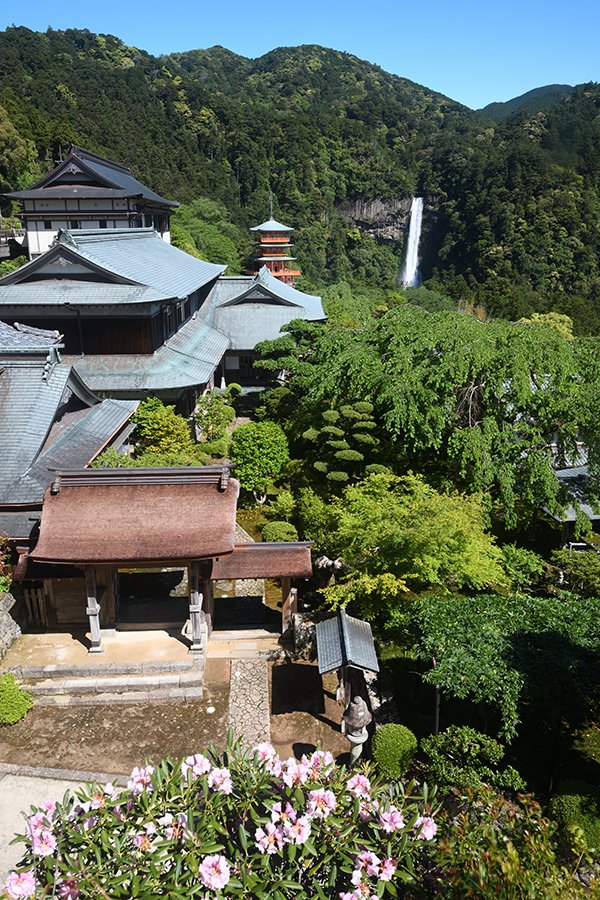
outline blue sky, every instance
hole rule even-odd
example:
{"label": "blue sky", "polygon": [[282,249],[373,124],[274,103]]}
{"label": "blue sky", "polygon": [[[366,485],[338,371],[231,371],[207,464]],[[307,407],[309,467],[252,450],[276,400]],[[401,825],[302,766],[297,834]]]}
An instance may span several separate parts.
{"label": "blue sky", "polygon": [[96,4],[74,3],[49,4],[46,0],[31,0],[25,5],[2,3],[0,29],[14,23],[39,30],[77,27],[116,35],[126,42],[156,54],[222,45],[245,56],[256,57],[277,46],[314,43],[345,50],[475,108],[495,100],[506,100],[543,84],[600,81],[600,54],[597,47],[600,30],[600,3],[596,0],[573,0],[569,3],[534,0],[457,0],[450,2],[414,0],[351,0],[330,2],[313,0],[196,0],[162,0],[104,0]]}

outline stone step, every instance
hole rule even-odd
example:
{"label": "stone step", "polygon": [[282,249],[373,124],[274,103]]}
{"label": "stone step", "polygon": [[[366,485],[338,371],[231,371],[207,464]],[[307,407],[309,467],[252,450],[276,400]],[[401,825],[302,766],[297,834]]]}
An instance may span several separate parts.
{"label": "stone step", "polygon": [[211,633],[210,641],[233,641],[250,640],[254,641],[263,640],[269,640],[277,642],[280,638],[280,631],[276,629],[271,630],[263,628],[255,628],[251,629],[240,627],[241,628],[223,629],[213,629]]}
{"label": "stone step", "polygon": [[15,666],[8,670],[18,678],[24,680],[37,679],[63,679],[73,677],[90,677],[128,675],[151,675],[198,670],[202,670],[204,666],[202,658],[198,659],[191,657],[185,660],[149,661],[137,663],[124,663],[102,662],[79,665],[64,665],[56,664],[36,666]]}
{"label": "stone step", "polygon": [[35,696],[72,695],[82,695],[97,694],[109,692],[113,694],[131,694],[156,690],[193,687],[202,686],[203,680],[203,671],[192,671],[190,672],[147,675],[105,675],[93,677],[88,676],[59,679],[55,678],[28,682],[25,686],[30,693]]}
{"label": "stone step", "polygon": [[36,705],[43,706],[57,706],[141,703],[168,701],[198,700],[202,698],[204,671],[202,665],[182,672],[160,672],[152,674],[107,674],[106,669],[102,675],[83,675],[79,673],[77,677],[31,679],[25,682],[26,689],[34,696]]}
{"label": "stone step", "polygon": [[41,707],[58,706],[62,707],[70,706],[130,704],[139,704],[180,701],[200,700],[203,696],[203,687],[197,685],[186,687],[158,688],[142,691],[119,693],[108,691],[80,695],[61,693],[50,695],[41,695],[36,697],[36,705]]}

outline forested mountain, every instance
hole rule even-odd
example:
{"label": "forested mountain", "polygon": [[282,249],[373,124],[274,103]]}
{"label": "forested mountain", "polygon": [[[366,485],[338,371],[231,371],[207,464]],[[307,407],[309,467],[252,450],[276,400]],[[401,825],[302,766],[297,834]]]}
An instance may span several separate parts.
{"label": "forested mountain", "polygon": [[[252,61],[219,47],[156,58],[111,36],[76,30],[39,34],[20,27],[0,33],[0,188],[12,188],[32,182],[73,142],[130,165],[139,177],[162,194],[189,204],[203,197],[219,204],[196,203],[197,215],[210,210],[212,233],[229,218],[229,253],[243,252],[245,229],[267,217],[270,191],[274,198],[274,214],[296,228],[296,251],[308,284],[319,285],[343,281],[393,289],[400,266],[411,195],[422,193],[426,200],[421,269],[430,286],[458,301],[484,306],[491,313],[510,317],[555,309],[574,315],[578,331],[600,330],[600,196],[600,90],[597,85],[582,85],[550,109],[532,113],[525,107],[499,125],[445,97],[345,53],[316,46],[280,48]],[[184,214],[187,241],[191,214]]]}
{"label": "forested mountain", "polygon": [[536,88],[516,97],[504,102],[493,102],[478,111],[483,115],[497,123],[504,121],[518,111],[525,111],[533,113],[548,109],[569,95],[573,90],[572,85],[553,84]]}

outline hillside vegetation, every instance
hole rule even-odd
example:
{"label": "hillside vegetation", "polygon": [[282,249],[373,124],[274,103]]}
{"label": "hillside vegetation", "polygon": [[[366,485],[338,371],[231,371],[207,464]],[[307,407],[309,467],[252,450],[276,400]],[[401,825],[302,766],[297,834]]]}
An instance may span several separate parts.
{"label": "hillside vegetation", "polygon": [[[426,197],[421,272],[429,287],[454,300],[508,318],[555,310],[573,316],[576,332],[599,331],[600,241],[600,90],[597,85],[580,86],[546,111],[532,111],[526,103],[509,120],[498,125],[443,96],[345,53],[313,45],[276,49],[253,61],[219,46],[158,58],[109,36],[82,30],[35,32],[15,26],[0,34],[0,182],[3,189],[25,186],[48,169],[73,142],[130,165],[141,179],[165,195],[196,206],[183,212],[179,236],[185,247],[217,247],[217,255],[232,265],[247,252],[246,229],[267,217],[271,191],[275,215],[296,227],[296,251],[309,288],[342,281],[386,289],[394,288],[401,262],[409,198],[418,193]],[[347,210],[378,206],[367,223]],[[396,218],[391,230],[372,228],[391,211]],[[228,218],[230,224],[222,248],[213,236]],[[202,197],[220,206],[196,203]],[[212,212],[203,226],[202,210]]]}

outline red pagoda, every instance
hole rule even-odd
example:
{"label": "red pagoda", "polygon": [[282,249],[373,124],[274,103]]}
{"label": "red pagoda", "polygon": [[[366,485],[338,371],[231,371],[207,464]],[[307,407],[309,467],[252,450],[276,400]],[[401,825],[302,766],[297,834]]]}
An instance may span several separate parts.
{"label": "red pagoda", "polygon": [[293,245],[291,237],[293,229],[276,221],[272,218],[262,224],[250,229],[257,236],[257,250],[254,260],[254,267],[251,272],[257,272],[265,265],[272,275],[283,283],[293,286],[301,274],[300,270],[288,265],[296,260],[291,254]]}

